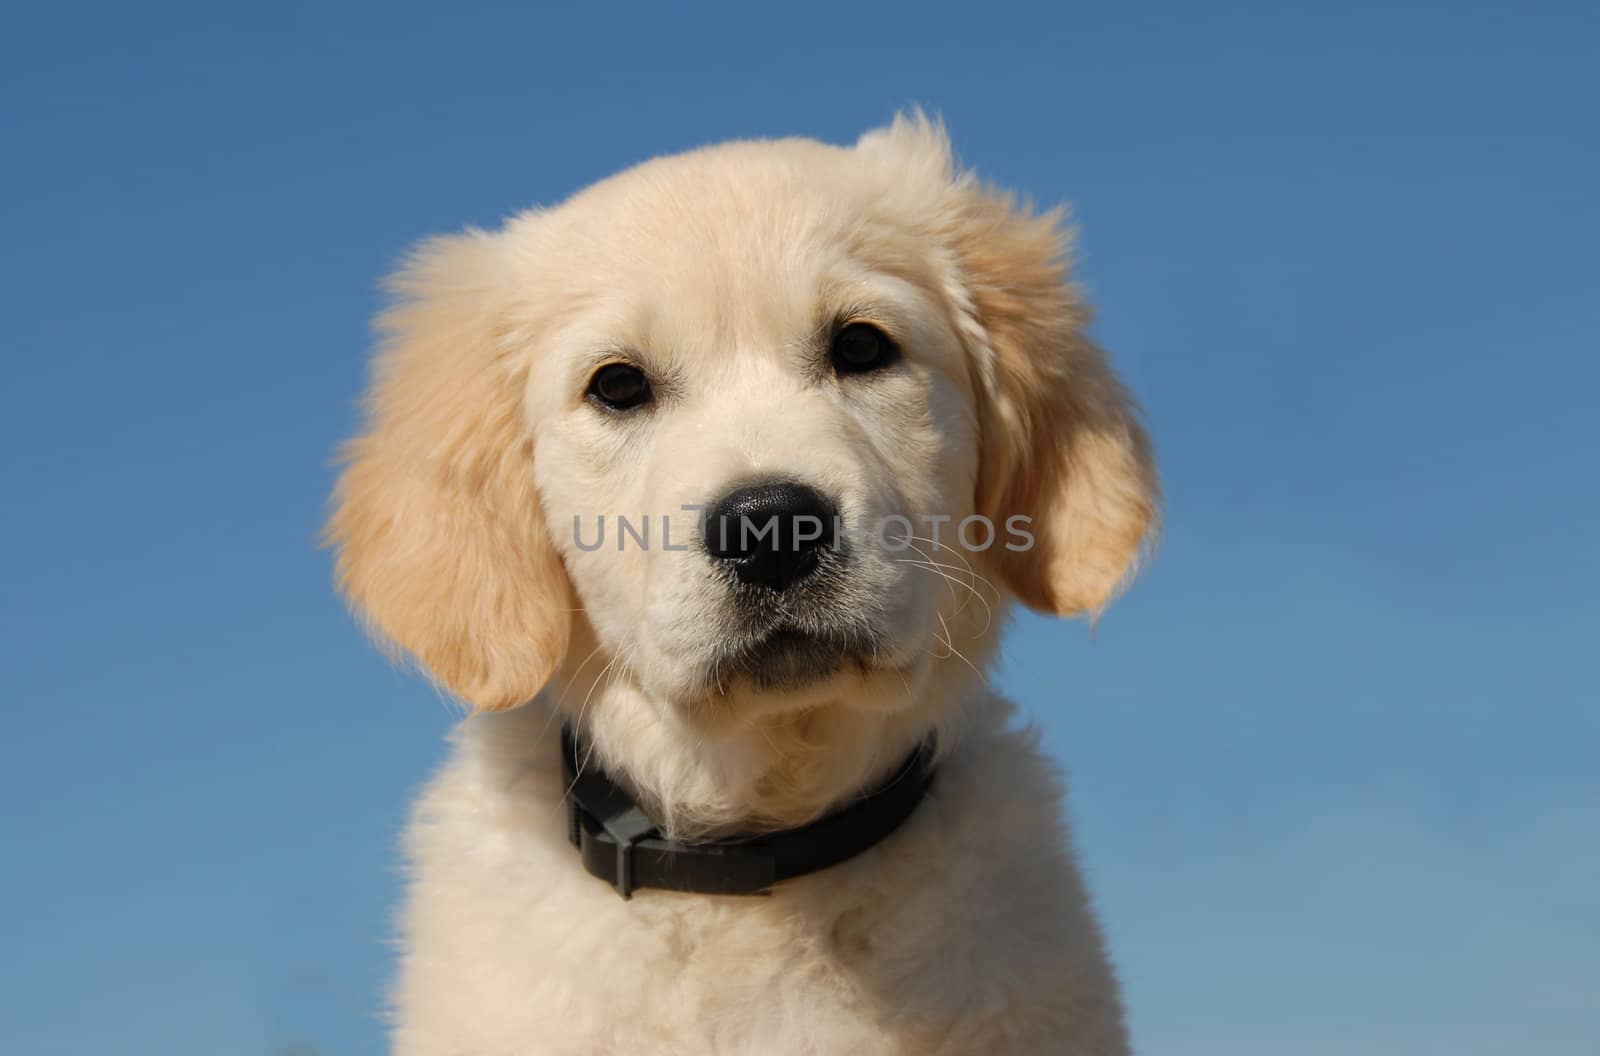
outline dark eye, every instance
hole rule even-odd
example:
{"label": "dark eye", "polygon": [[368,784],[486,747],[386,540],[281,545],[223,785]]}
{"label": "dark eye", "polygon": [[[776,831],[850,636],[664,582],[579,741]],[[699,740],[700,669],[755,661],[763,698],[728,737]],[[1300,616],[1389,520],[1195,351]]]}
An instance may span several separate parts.
{"label": "dark eye", "polygon": [[885,332],[870,323],[854,322],[840,328],[834,336],[830,350],[830,358],[836,371],[845,374],[875,371],[893,364],[899,357],[899,348]]}
{"label": "dark eye", "polygon": [[645,374],[638,368],[626,363],[612,363],[598,369],[591,378],[586,394],[607,407],[620,411],[632,409],[649,402],[652,396],[650,384]]}

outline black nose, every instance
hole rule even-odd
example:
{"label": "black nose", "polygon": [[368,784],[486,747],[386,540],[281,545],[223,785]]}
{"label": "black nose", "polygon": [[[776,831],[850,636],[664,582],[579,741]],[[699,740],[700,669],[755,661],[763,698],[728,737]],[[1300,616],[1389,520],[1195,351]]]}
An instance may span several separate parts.
{"label": "black nose", "polygon": [[818,567],[823,551],[837,547],[836,510],[832,503],[814,488],[794,482],[776,481],[739,488],[724,496],[708,511],[704,539],[708,554],[715,560],[728,563],[742,582],[782,590],[805,578]]}

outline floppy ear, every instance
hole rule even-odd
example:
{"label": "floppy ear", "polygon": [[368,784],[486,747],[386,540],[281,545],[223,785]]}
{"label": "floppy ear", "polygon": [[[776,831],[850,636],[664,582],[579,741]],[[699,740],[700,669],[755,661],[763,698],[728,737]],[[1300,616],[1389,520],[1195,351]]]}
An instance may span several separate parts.
{"label": "floppy ear", "polygon": [[[933,209],[949,254],[944,284],[971,355],[982,439],[975,508],[995,523],[998,542],[987,552],[1014,595],[1036,610],[1063,615],[1100,612],[1131,576],[1143,548],[1155,535],[1159,504],[1158,486],[1149,445],[1134,401],[1111,368],[1104,352],[1083,334],[1090,314],[1068,279],[1068,242],[1060,211],[1039,215],[966,173],[956,172],[943,128],[917,113],[863,139],[862,148],[898,155],[898,172],[938,183],[940,204]],[[1008,518],[1024,516],[1034,545],[1021,551],[1006,548]]]}
{"label": "floppy ear", "polygon": [[532,480],[531,439],[520,407],[524,367],[497,344],[496,291],[500,246],[493,236],[474,232],[426,243],[391,283],[399,302],[379,319],[383,340],[366,400],[367,429],[346,446],[325,539],[337,549],[337,579],[341,590],[378,636],[413,655],[438,682],[480,710],[497,710],[521,704],[537,693],[565,653],[570,623],[570,588],[543,521]]}
{"label": "floppy ear", "polygon": [[1100,613],[1132,575],[1145,544],[1153,538],[1158,516],[1158,485],[1147,437],[1139,422],[1136,404],[1111,367],[1105,353],[1082,333],[1090,315],[1067,281],[1066,242],[1058,212],[1039,216],[1014,206],[1010,198],[967,179],[958,192],[964,197],[953,247],[977,330],[988,342],[976,350],[981,442],[977,508],[1001,528],[1014,516],[1027,516],[1034,545],[1017,551],[1000,544],[990,551],[1010,590],[1033,609],[1057,614]]}

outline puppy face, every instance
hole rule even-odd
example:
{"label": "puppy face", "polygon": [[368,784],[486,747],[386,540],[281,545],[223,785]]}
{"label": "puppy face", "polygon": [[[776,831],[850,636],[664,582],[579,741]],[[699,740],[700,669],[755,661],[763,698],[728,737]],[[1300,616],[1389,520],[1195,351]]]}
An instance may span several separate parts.
{"label": "puppy face", "polygon": [[583,262],[564,277],[541,268],[525,285],[542,293],[527,303],[531,363],[525,397],[533,444],[533,477],[554,539],[602,653],[616,657],[645,696],[680,707],[748,712],[805,705],[821,698],[883,699],[880,684],[904,686],[926,671],[938,626],[935,593],[947,587],[928,562],[952,563],[929,515],[970,516],[977,462],[976,402],[960,337],[919,259],[917,238],[878,215],[853,153],[809,144],[746,144],[653,163],[584,195],[555,216],[527,219],[506,235],[532,261]]}
{"label": "puppy face", "polygon": [[590,663],[624,693],[660,711],[724,722],[830,703],[887,710],[912,706],[941,662],[982,663],[1002,591],[1049,612],[1098,610],[1124,578],[1152,523],[1156,490],[1143,435],[1103,355],[1081,335],[1085,316],[1066,280],[1056,219],[1033,217],[954,169],[941,131],[915,119],[868,136],[852,150],[801,141],[731,144],[652,162],[592,187],[554,211],[521,216],[494,235],[474,234],[428,246],[403,276],[370,400],[370,429],[351,446],[330,529],[344,587],[368,618],[471,704],[492,709],[523,703],[563,665],[570,683]]}

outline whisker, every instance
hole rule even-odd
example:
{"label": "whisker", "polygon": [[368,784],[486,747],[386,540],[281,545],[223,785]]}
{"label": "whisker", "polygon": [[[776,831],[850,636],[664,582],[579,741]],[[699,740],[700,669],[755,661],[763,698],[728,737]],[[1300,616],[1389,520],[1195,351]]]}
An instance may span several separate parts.
{"label": "whisker", "polygon": [[[596,685],[606,674],[606,670],[612,670],[611,678],[607,682],[608,690],[615,685],[617,681],[627,671],[629,666],[626,661],[619,662],[624,654],[619,654],[596,679]],[[582,773],[587,767],[589,761],[592,757],[594,750],[592,738],[588,750],[578,767],[578,773]],[[590,693],[592,695],[595,689],[592,685]],[[587,697],[584,703],[586,708],[588,701]],[[580,718],[582,713],[580,708]]]}
{"label": "whisker", "polygon": [[[895,563],[908,564],[932,569],[937,563],[919,547],[911,543],[911,548],[925,559],[926,564],[900,558],[892,559]],[[952,605],[956,606],[955,611],[957,615],[963,609],[965,604],[964,599],[959,603],[954,589],[956,581],[951,577],[940,573],[947,581],[947,586],[950,591]]]}
{"label": "whisker", "polygon": [[952,616],[959,616],[965,609],[970,600],[970,596],[977,597],[987,610],[988,602],[978,595],[974,587],[941,570],[944,566],[931,562],[908,559],[896,559],[895,563],[902,564],[928,571],[945,580],[951,592],[952,602],[956,602],[955,587],[959,586],[968,593],[962,596],[959,603],[955,606]]}
{"label": "whisker", "polygon": [[[561,687],[561,694],[564,696],[576,682],[578,677],[591,661],[605,647],[603,642],[594,648],[581,662]],[[541,732],[541,736],[548,733],[549,727],[559,713],[559,708],[552,707]]]}
{"label": "whisker", "polygon": [[[578,711],[573,724],[575,731],[580,728],[588,705],[599,685],[609,671],[619,662],[621,654],[612,657],[596,676]],[[583,768],[579,766],[579,774]]]}
{"label": "whisker", "polygon": [[[946,580],[949,584],[961,586],[965,590],[983,606],[985,613],[985,624],[974,633],[980,635],[988,631],[993,622],[993,609],[988,601],[975,585],[962,581],[941,569],[954,567],[943,565],[936,562],[921,562],[908,559],[897,559],[896,562],[929,571]],[[953,612],[951,616],[958,616],[965,609],[967,602],[965,598]]]}
{"label": "whisker", "polygon": [[945,625],[946,636],[944,642],[945,646],[950,650],[950,653],[960,659],[982,680],[983,674],[965,655],[955,648],[950,640],[949,630],[941,614],[939,617],[941,625]]}
{"label": "whisker", "polygon": [[[980,582],[994,594],[994,600],[997,605],[1003,598],[1003,593],[994,584],[991,580],[977,573],[973,565],[958,549],[941,545],[938,541],[918,536],[909,536],[911,540],[933,543],[936,550],[942,549],[960,561],[966,574],[972,579],[975,584]],[[913,548],[934,563],[939,563],[933,558],[914,546]]]}

